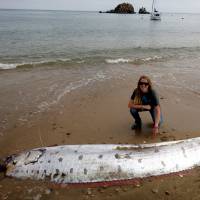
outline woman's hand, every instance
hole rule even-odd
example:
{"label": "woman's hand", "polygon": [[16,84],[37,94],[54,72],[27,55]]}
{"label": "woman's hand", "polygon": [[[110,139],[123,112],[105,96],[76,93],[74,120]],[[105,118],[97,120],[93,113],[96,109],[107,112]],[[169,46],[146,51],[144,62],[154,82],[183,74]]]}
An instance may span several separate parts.
{"label": "woman's hand", "polygon": [[151,110],[151,106],[149,105],[142,105],[142,108],[146,110]]}
{"label": "woman's hand", "polygon": [[152,132],[152,137],[154,138],[158,135],[159,131],[159,128],[157,127],[153,127]]}
{"label": "woman's hand", "polygon": [[155,138],[159,132],[159,126],[155,124],[154,125],[152,129],[152,137]]}

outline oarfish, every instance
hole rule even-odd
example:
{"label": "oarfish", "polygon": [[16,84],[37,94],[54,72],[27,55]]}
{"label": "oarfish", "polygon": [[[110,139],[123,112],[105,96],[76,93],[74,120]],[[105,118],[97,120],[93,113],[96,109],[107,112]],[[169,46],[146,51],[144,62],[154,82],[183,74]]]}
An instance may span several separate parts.
{"label": "oarfish", "polygon": [[38,148],[21,153],[18,155],[12,155],[5,161],[4,166],[6,170],[5,174],[8,176],[23,179],[29,178],[39,180],[50,180],[51,182],[68,184],[71,183],[88,183],[112,181],[129,180],[154,176],[164,175],[190,169],[200,165],[200,137],[191,139],[149,144],[127,145],[106,144],[92,145],[68,145]]}

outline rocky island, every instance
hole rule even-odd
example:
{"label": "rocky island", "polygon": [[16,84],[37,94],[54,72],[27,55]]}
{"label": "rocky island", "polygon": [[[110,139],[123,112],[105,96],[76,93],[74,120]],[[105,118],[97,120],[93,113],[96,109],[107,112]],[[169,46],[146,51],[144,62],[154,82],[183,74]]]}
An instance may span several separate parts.
{"label": "rocky island", "polygon": [[105,12],[100,11],[99,13],[110,13],[125,14],[135,14],[134,8],[132,4],[128,3],[124,3],[117,5],[115,9],[114,10],[110,10]]}
{"label": "rocky island", "polygon": [[139,14],[149,14],[151,13],[147,11],[145,7],[141,7],[139,10]]}

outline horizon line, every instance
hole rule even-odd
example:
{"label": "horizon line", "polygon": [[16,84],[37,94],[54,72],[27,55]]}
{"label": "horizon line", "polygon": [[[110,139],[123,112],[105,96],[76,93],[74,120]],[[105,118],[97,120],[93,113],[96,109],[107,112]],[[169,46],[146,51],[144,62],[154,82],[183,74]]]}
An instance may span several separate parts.
{"label": "horizon line", "polygon": [[[76,12],[99,12],[102,10],[69,10],[65,9],[67,10],[63,9],[43,9],[27,8],[0,8],[0,10],[23,10],[38,11],[61,11]],[[161,13],[165,13],[168,14],[166,13],[182,14],[200,14],[200,12],[183,12],[175,11],[177,12],[173,11],[163,11],[165,12],[160,11]],[[103,12],[105,12],[104,10]],[[138,13],[137,11],[136,13]]]}

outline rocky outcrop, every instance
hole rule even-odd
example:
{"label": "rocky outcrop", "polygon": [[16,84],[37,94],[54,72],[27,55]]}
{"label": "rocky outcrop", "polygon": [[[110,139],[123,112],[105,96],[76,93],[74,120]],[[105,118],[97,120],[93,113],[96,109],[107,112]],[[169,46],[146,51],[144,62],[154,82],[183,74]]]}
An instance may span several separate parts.
{"label": "rocky outcrop", "polygon": [[[121,3],[123,4],[119,4],[114,10],[107,11],[104,13],[111,13],[126,14],[134,14],[135,12],[134,13],[134,8],[132,4],[126,3]],[[100,13],[103,13],[101,10]]]}
{"label": "rocky outcrop", "polygon": [[115,13],[131,13],[129,14],[134,13],[134,8],[132,4],[127,3],[123,3],[121,4],[120,4],[114,9]]}
{"label": "rocky outcrop", "polygon": [[145,10],[147,9],[143,7],[139,9],[139,14],[149,14],[151,13]]}

